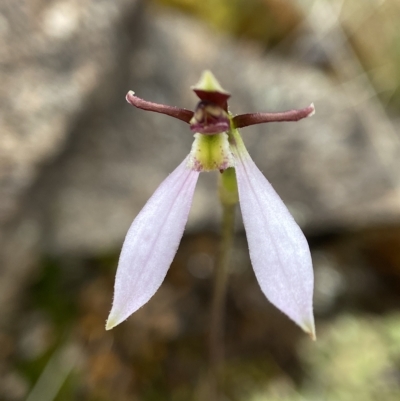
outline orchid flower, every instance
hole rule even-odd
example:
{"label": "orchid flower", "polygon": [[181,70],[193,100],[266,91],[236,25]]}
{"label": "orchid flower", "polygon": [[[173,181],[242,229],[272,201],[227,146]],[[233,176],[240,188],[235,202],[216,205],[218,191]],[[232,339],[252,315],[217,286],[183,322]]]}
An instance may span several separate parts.
{"label": "orchid flower", "polygon": [[161,184],[134,220],[126,236],[122,249],[116,276],[113,304],[105,329],[111,329],[123,321],[147,302],[155,293],[162,283],[177,251],[188,217],[197,180],[200,172],[218,170],[222,173],[228,169],[235,170],[241,210],[253,268],[260,286],[267,299],[315,339],[315,330],[312,306],[313,284],[313,273],[311,257],[307,241],[301,230],[278,195],[254,163],[246,149],[238,129],[260,123],[282,121],[296,121],[315,114],[313,103],[307,108],[276,113],[256,113],[233,116],[228,110],[227,103],[230,94],[223,89],[211,72],[205,71],[197,85],[192,88],[200,100],[194,112],[188,110],[146,101],[138,97],[131,90],[126,97],[128,102],[137,108],[169,115],[189,124],[195,138],[190,153],[184,160]]}

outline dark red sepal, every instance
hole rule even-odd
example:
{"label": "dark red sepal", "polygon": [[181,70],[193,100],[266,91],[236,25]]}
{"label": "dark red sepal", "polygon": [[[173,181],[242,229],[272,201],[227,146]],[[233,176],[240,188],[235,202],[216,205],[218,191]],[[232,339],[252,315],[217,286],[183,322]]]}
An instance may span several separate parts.
{"label": "dark red sepal", "polygon": [[126,97],[127,102],[136,107],[143,110],[156,112],[167,115],[188,123],[190,122],[193,116],[193,111],[172,106],[165,105],[147,101],[136,96],[133,91],[129,91]]}
{"label": "dark red sepal", "polygon": [[225,92],[211,91],[207,91],[193,88],[193,90],[202,102],[203,101],[208,102],[217,105],[227,112],[227,101],[231,96],[229,93]]}
{"label": "dark red sepal", "polygon": [[282,112],[268,113],[253,113],[238,115],[233,118],[233,124],[235,128],[240,128],[257,124],[272,122],[296,121],[312,116],[315,112],[314,104],[312,103],[311,105],[305,108],[301,109],[296,109]]}

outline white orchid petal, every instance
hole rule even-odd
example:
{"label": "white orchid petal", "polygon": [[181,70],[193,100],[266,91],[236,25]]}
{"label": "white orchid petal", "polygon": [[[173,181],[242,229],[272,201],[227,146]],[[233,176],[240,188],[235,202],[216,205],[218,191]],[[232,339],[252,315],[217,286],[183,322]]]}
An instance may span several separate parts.
{"label": "white orchid petal", "polygon": [[163,281],[176,253],[185,228],[193,196],[199,173],[187,168],[187,157],[160,185],[133,222],[126,236],[121,253],[116,278],[113,305],[107,322],[106,329],[110,329],[122,322],[151,298],[160,286]]}
{"label": "white orchid petal", "polygon": [[313,273],[311,257],[307,241],[303,233],[274,189],[254,163],[244,147],[240,146],[240,151],[236,150],[236,171],[241,209],[249,247],[252,264],[258,281],[262,290],[270,302],[286,314],[314,339],[315,331],[312,306],[313,286]]}

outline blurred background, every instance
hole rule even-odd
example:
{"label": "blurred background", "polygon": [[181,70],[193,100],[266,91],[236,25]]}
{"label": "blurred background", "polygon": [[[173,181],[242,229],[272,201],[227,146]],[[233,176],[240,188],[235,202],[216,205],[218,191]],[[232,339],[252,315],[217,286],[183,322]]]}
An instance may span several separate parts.
{"label": "blurred background", "polygon": [[253,275],[239,210],[237,214],[237,232],[229,279],[226,324],[226,359],[223,369],[223,400],[270,401],[277,400],[388,401],[400,399],[400,3],[396,0],[0,0],[0,401],[204,400],[208,369],[207,338],[214,263],[218,247],[220,211],[216,193],[217,174],[201,174],[185,236],[165,282],[151,301],[120,326],[108,333],[103,328],[110,309],[118,254],[128,226],[158,185],[188,153],[193,139],[185,123],[134,109],[124,101],[128,89],[145,99],[192,109],[197,101],[190,89],[204,69],[211,69],[224,87],[232,93],[230,108],[233,113],[286,110],[316,104],[316,116],[300,122],[262,125],[242,130],[243,138],[255,162],[273,184],[307,235],[312,251],[316,277],[315,310],[318,341],[314,343],[264,298]]}

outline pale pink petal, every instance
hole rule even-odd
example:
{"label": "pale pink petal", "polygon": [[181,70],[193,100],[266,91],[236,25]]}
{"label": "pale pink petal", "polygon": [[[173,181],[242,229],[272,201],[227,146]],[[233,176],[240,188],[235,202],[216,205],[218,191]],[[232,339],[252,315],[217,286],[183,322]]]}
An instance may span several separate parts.
{"label": "pale pink petal", "polygon": [[115,284],[113,305],[105,328],[110,329],[122,322],[151,298],[160,286],[164,279],[177,250],[184,231],[199,173],[187,168],[187,157],[164,181],[158,188],[135,219],[128,232],[123,245],[119,261]]}
{"label": "pale pink petal", "polygon": [[241,209],[249,247],[252,264],[258,281],[262,290],[270,302],[286,314],[304,330],[314,338],[315,332],[312,304],[313,288],[313,273],[311,257],[307,241],[299,227],[278,195],[254,163],[245,149],[236,154],[236,171]]}

